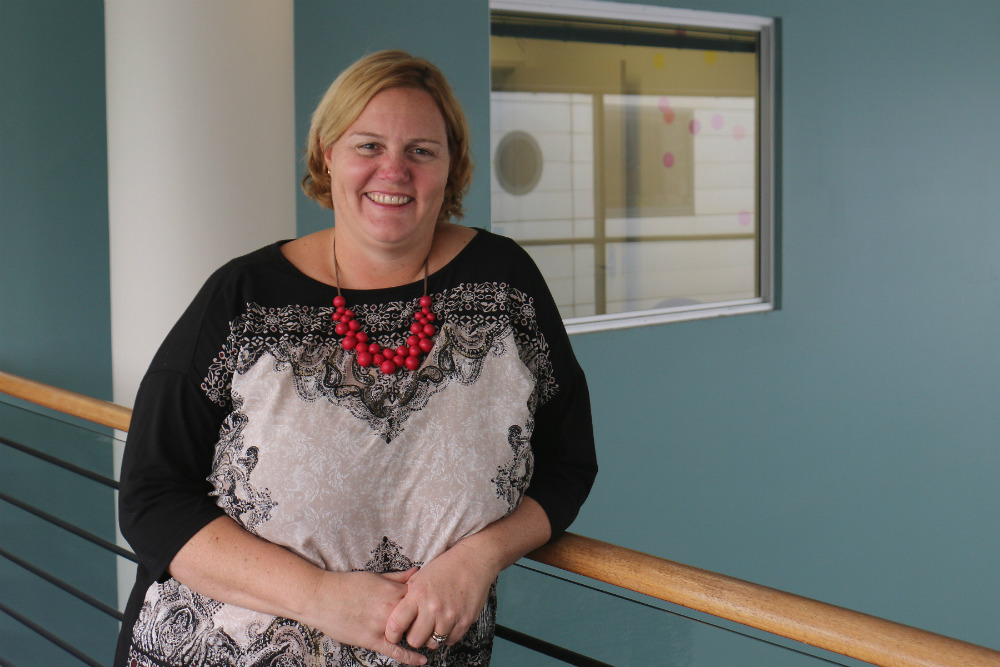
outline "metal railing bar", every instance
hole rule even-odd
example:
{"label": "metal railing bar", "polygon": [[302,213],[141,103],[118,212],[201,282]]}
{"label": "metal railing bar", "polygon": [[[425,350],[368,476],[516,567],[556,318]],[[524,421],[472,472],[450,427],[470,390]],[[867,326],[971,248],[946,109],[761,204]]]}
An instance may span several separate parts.
{"label": "metal railing bar", "polygon": [[122,613],[115,608],[79,589],[65,581],[11,553],[0,547],[0,556],[27,570],[33,574],[109,616],[120,622],[124,619]]}
{"label": "metal railing bar", "polygon": [[776,647],[785,650],[793,652],[839,667],[849,667],[844,663],[814,654],[802,649],[785,645],[775,641],[704,619],[699,618],[673,610],[663,608],[645,601],[638,600],[616,592],[606,590],[553,573],[515,562],[515,566],[528,571],[536,573],[632,603],[694,622]]}
{"label": "metal railing bar", "polygon": [[25,400],[23,404],[6,400],[8,397],[21,398],[15,394],[7,394],[2,387],[4,379],[0,376],[0,410],[6,409],[23,413],[31,418],[64,427],[69,427],[73,430],[114,440],[118,439],[115,433],[115,429],[102,421],[94,421],[82,418],[71,412],[65,412],[38,410],[39,404]]}
{"label": "metal railing bar", "polygon": [[16,450],[43,461],[57,466],[78,475],[99,483],[105,486],[115,489],[119,488],[118,482],[113,479],[64,460],[31,447],[4,437],[0,436],[0,443]]}
{"label": "metal railing bar", "polygon": [[12,663],[11,663],[5,659],[1,656],[0,657],[0,667],[15,667],[17,666]]}
{"label": "metal railing bar", "polygon": [[46,521],[57,526],[117,555],[138,563],[136,556],[132,552],[98,536],[81,529],[74,525],[0,491],[0,499],[9,503]]}
{"label": "metal railing bar", "polygon": [[496,636],[503,639],[577,667],[614,667],[609,664],[559,646],[505,626],[498,624],[494,627]]}
{"label": "metal railing bar", "polygon": [[91,667],[107,667],[76,648],[1,602],[0,603],[0,612],[4,613],[28,628],[59,648]]}

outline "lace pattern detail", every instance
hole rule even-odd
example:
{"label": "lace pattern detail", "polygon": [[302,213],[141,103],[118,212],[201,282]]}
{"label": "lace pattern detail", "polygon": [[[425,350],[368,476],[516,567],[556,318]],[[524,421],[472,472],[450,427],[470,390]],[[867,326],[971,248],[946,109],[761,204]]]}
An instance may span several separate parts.
{"label": "lace pattern detail", "polygon": [[173,579],[157,586],[158,598],[144,603],[133,631],[133,639],[129,654],[129,667],[247,667],[271,665],[292,665],[304,667],[336,667],[341,665],[341,646],[313,628],[289,619],[276,617],[264,627],[250,627],[245,646],[216,625],[213,615],[224,605],[191,590]]}
{"label": "lace pattern detail", "polygon": [[185,587],[173,578],[155,587],[157,595],[144,603],[133,631],[133,641],[129,652],[130,664],[135,666],[246,667],[261,665],[297,665],[313,667],[334,667],[341,664],[339,645],[314,629],[289,619],[275,618],[265,626],[250,627],[245,646],[216,625],[214,616],[224,605]]}
{"label": "lace pattern detail", "polygon": [[[242,317],[230,323],[231,332],[224,347],[215,358],[201,387],[212,401],[222,406],[232,405],[232,375],[246,371],[268,353],[275,359],[275,370],[291,369],[298,395],[307,402],[325,398],[348,408],[355,417],[364,421],[388,443],[398,435],[412,412],[422,409],[433,395],[449,382],[475,383],[487,355],[503,355],[511,333],[521,360],[537,380],[528,405],[532,413],[558,391],[546,341],[538,329],[532,297],[503,283],[464,283],[434,295],[435,311],[442,325],[428,362],[416,372],[385,376],[374,369],[357,366],[353,355],[342,350],[333,329],[332,308],[293,306],[269,309],[250,303]],[[402,344],[409,332],[404,328],[417,306],[417,301],[359,305],[354,309],[375,338],[394,346]],[[397,325],[396,332],[382,328]]]}
{"label": "lace pattern detail", "polygon": [[530,446],[530,437],[524,434],[520,426],[514,425],[508,430],[508,443],[512,449],[513,455],[509,461],[497,469],[497,475],[490,480],[496,485],[497,497],[503,499],[508,504],[508,515],[519,505],[532,477],[534,460],[533,452]]}
{"label": "lace pattern detail", "polygon": [[258,534],[257,528],[271,518],[271,512],[277,505],[267,488],[259,488],[251,482],[250,478],[259,460],[259,449],[255,445],[244,449],[244,441],[242,433],[248,422],[247,416],[240,411],[243,403],[241,396],[234,393],[233,398],[235,409],[224,422],[212,467],[212,474],[207,478],[215,489],[209,494],[219,498],[218,504],[230,516],[251,533]]}
{"label": "lace pattern detail", "polygon": [[402,547],[398,544],[384,535],[380,544],[371,550],[372,558],[365,564],[363,571],[371,572],[380,574],[396,572],[405,572],[413,567],[422,565],[423,563],[413,561],[402,552]]}

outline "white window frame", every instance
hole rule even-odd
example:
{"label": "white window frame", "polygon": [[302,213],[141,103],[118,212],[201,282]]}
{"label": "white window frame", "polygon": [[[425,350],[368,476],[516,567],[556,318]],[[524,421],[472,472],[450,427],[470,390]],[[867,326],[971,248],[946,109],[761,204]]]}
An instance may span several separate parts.
{"label": "white window frame", "polygon": [[776,86],[775,21],[770,17],[679,9],[596,0],[489,0],[490,10],[557,16],[580,17],[750,31],[759,33],[759,110],[758,145],[759,285],[760,295],[754,298],[679,307],[569,318],[564,321],[569,334],[592,332],[769,311],[775,310],[775,90]]}

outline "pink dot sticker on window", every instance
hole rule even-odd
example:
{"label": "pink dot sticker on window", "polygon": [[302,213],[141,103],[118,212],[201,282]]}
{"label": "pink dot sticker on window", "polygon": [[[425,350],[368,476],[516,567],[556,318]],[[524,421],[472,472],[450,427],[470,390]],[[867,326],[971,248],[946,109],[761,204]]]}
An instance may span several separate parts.
{"label": "pink dot sticker on window", "polygon": [[738,223],[742,226],[746,227],[751,225],[753,221],[753,215],[748,211],[741,211],[738,215]]}
{"label": "pink dot sticker on window", "polygon": [[697,119],[691,119],[689,126],[690,133],[694,135],[698,134],[701,130],[701,122]]}
{"label": "pink dot sticker on window", "polygon": [[664,96],[659,98],[658,104],[659,108],[662,113],[666,113],[671,110],[670,102],[668,97]]}
{"label": "pink dot sticker on window", "polygon": [[673,152],[668,152],[663,155],[662,161],[664,168],[671,168],[675,162],[675,158]]}
{"label": "pink dot sticker on window", "polygon": [[719,130],[724,126],[725,120],[722,114],[714,114],[711,119],[711,124],[714,129]]}
{"label": "pink dot sticker on window", "polygon": [[666,124],[672,124],[675,119],[675,111],[672,109],[667,109],[663,114],[663,119]]}
{"label": "pink dot sticker on window", "polygon": [[742,125],[734,125],[733,132],[733,136],[735,140],[739,141],[743,140],[746,136],[746,128]]}

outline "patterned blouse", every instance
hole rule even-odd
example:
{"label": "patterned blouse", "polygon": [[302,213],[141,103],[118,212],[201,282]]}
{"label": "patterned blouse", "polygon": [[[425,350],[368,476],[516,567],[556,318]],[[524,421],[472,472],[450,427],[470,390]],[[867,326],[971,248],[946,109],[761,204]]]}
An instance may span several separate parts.
{"label": "patterned blouse", "polygon": [[[115,662],[116,666],[397,665],[383,654],[341,643],[302,623],[213,600],[182,585],[166,572],[171,560],[192,535],[218,516],[228,515],[253,534],[282,546],[328,571],[396,572],[426,563],[463,538],[514,511],[526,493],[542,504],[556,535],[570,524],[593,484],[596,462],[587,386],[545,282],[525,251],[508,239],[481,230],[453,261],[429,277],[428,288],[439,327],[432,349],[418,369],[389,375],[357,365],[354,353],[343,350],[331,317],[336,289],[306,277],[282,256],[279,242],[226,264],[207,282],[161,346],[142,383],[135,406],[123,464],[120,503],[121,528],[140,560],[136,584],[127,607]],[[343,292],[366,331],[384,346],[404,343],[424,286],[422,281],[393,289]],[[431,665],[488,665],[492,647],[496,610],[495,588],[478,620],[458,645],[425,652]]]}

